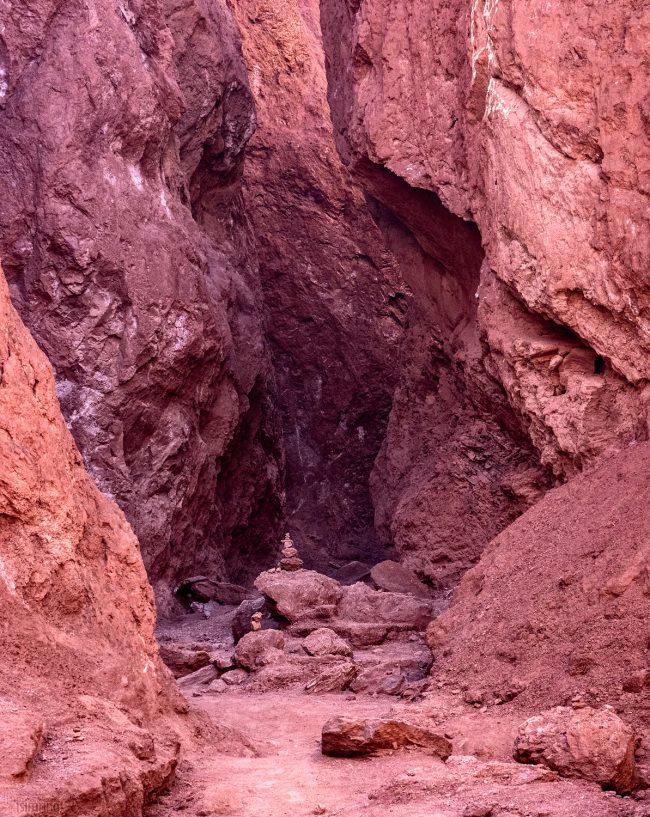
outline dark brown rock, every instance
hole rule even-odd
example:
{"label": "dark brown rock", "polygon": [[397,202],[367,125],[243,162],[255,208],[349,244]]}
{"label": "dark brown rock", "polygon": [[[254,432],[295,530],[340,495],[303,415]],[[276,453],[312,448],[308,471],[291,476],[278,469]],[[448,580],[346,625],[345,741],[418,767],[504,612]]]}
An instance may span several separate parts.
{"label": "dark brown rock", "polygon": [[338,568],[332,573],[332,577],[341,584],[347,586],[364,580],[370,577],[371,566],[363,562],[357,561],[352,561]]}
{"label": "dark brown rock", "polygon": [[421,598],[430,598],[431,594],[428,588],[417,577],[412,571],[397,562],[386,560],[374,566],[371,570],[370,575],[375,585],[380,589],[386,591],[411,595]]}
{"label": "dark brown rock", "polygon": [[397,374],[394,363],[404,324],[400,298],[403,284],[360,190],[337,155],[332,131],[320,29],[318,0],[283,4],[272,0],[234,0],[230,4],[239,22],[259,123],[248,150],[244,197],[258,237],[260,269],[284,433],[288,522],[308,566],[327,572],[332,560],[376,559],[379,547],[368,481],[383,436]]}
{"label": "dark brown rock", "polygon": [[377,754],[383,751],[403,748],[407,746],[415,746],[444,760],[452,754],[452,746],[449,740],[424,724],[395,718],[373,719],[360,719],[342,716],[329,720],[324,726],[322,732],[322,754],[345,757]]}

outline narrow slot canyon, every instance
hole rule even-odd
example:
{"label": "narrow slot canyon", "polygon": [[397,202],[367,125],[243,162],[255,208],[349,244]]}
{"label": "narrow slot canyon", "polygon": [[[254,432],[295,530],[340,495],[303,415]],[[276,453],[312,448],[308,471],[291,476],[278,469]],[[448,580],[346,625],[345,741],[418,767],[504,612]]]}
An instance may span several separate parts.
{"label": "narrow slot canyon", "polygon": [[0,11],[0,601],[0,817],[220,817],[570,817],[650,817],[648,578],[648,310],[650,155],[650,11],[636,0],[596,9],[585,2],[422,0],[9,0]]}

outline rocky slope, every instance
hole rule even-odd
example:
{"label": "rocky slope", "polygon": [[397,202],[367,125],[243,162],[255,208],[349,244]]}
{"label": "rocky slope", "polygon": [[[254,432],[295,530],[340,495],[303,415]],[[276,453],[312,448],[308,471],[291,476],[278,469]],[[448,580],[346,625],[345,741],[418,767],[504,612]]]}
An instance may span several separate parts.
{"label": "rocky slope", "polygon": [[[469,702],[491,705],[513,699],[531,711],[576,700],[594,706],[611,703],[641,732],[648,732],[647,690],[649,642],[642,624],[650,614],[650,587],[648,583],[648,548],[645,542],[649,511],[647,478],[650,444],[644,443],[603,461],[597,468],[552,491],[491,543],[478,565],[463,577],[450,610],[429,627],[429,642],[436,659],[434,669],[438,677],[462,684]],[[642,748],[647,775],[647,739]]]}
{"label": "rocky slope", "polygon": [[[649,10],[634,0],[597,10],[587,3],[498,2],[347,0],[325,0],[321,3],[332,111],[340,153],[366,186],[425,252],[450,271],[450,280],[467,281],[467,266],[453,237],[464,229],[452,216],[477,223],[485,256],[479,272],[475,261],[466,292],[477,308],[474,336],[481,344],[472,367],[455,353],[456,326],[444,327],[455,312],[442,295],[435,295],[436,321],[449,348],[446,365],[458,370],[475,418],[498,382],[506,399],[490,403],[490,416],[503,419],[508,405],[536,451],[535,457],[561,480],[626,443],[646,439],[647,289],[642,271],[648,264],[648,197],[650,145],[645,49],[650,23]],[[408,551],[411,541],[431,539],[426,523],[409,511],[402,522],[390,509],[403,500],[408,506],[413,489],[390,459],[398,445],[389,439],[378,479],[397,485],[387,514],[395,541]],[[454,481],[445,445],[428,459],[425,471],[443,473],[445,482]],[[502,452],[518,448],[512,422],[499,421],[507,439]],[[429,386],[429,399],[437,416],[446,399]],[[532,497],[544,480],[527,480],[526,497]],[[442,238],[431,248],[422,235],[438,230]],[[498,525],[499,501],[487,515]],[[429,207],[417,209],[429,191]],[[441,255],[454,249],[450,265]],[[466,307],[462,312],[467,321],[475,311]],[[386,501],[379,495],[379,514]]]}
{"label": "rocky slope", "polygon": [[239,575],[267,549],[281,501],[281,443],[272,401],[273,377],[262,326],[259,285],[252,234],[241,201],[240,176],[244,148],[254,129],[255,115],[236,27],[224,2],[89,4],[42,2],[36,7],[20,0],[3,6],[0,17],[0,246],[13,299],[54,366],[63,410],[86,462],[101,488],[119,502],[137,533],[152,580],[173,578],[208,568],[215,574]]}
{"label": "rocky slope", "polygon": [[0,272],[0,452],[3,465],[0,481],[0,606],[3,624],[0,628],[0,711],[3,725],[0,741],[0,803],[4,814],[48,813],[120,817],[137,813],[147,796],[166,783],[175,766],[179,740],[164,722],[180,703],[168,672],[161,665],[155,640],[153,598],[134,534],[116,505],[96,489],[65,425],[56,398],[51,367],[12,308],[4,278]]}
{"label": "rocky slope", "polygon": [[362,191],[352,181],[337,153],[332,133],[317,0],[290,2],[235,0],[232,6],[243,36],[243,47],[256,105],[258,128],[246,151],[245,202],[257,239],[268,334],[277,381],[286,456],[287,521],[311,565],[325,567],[332,561],[375,557],[378,546],[368,480],[385,431],[397,375],[394,361],[405,323],[402,280],[367,207]]}

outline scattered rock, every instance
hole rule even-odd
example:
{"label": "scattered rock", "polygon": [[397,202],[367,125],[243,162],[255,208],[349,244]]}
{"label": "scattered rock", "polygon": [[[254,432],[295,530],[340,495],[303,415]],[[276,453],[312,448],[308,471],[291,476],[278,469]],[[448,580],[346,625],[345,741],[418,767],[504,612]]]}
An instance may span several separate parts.
{"label": "scattered rock", "polygon": [[333,630],[329,628],[320,628],[315,630],[306,637],[303,643],[304,650],[310,655],[314,656],[333,655],[339,655],[348,656],[352,655],[352,647]]}
{"label": "scattered rock", "polygon": [[302,570],[295,572],[263,572],[256,580],[255,585],[264,595],[270,608],[286,621],[294,622],[300,619],[309,618],[321,619],[333,616],[343,592],[342,588],[335,580],[314,571]]}
{"label": "scattered rock", "polygon": [[279,624],[273,620],[270,612],[267,607],[266,600],[261,596],[255,599],[248,599],[242,602],[234,613],[231,625],[234,641],[236,643],[247,633],[252,631],[252,623],[253,617],[257,612],[262,612],[262,629],[279,629]]}
{"label": "scattered rock", "polygon": [[403,748],[410,745],[419,747],[445,760],[452,754],[452,744],[447,738],[433,731],[422,723],[394,718],[368,719],[339,716],[328,721],[324,726],[322,732],[322,752],[327,755],[344,756],[370,755],[387,750]]}
{"label": "scattered rock", "polygon": [[210,652],[210,660],[212,664],[218,671],[223,672],[232,669],[236,667],[234,654],[232,652],[225,650],[218,650]]}
{"label": "scattered rock", "polygon": [[228,690],[228,684],[220,678],[216,679],[209,684],[206,691],[209,693],[220,694]]}
{"label": "scattered rock", "polygon": [[281,632],[274,630],[260,630],[254,632],[250,632],[243,636],[237,644],[235,650],[235,660],[238,666],[250,670],[255,670],[272,663],[276,663],[284,659],[284,636]]}
{"label": "scattered rock", "polygon": [[397,668],[381,664],[377,664],[361,671],[351,684],[350,688],[356,693],[395,695],[399,695],[405,688],[408,682],[404,674]]}
{"label": "scattered rock", "polygon": [[176,589],[175,593],[179,598],[202,603],[213,601],[223,605],[236,605],[255,594],[242,586],[226,582],[216,581],[204,576],[193,576],[181,582]]}
{"label": "scattered rock", "polygon": [[178,679],[178,684],[181,689],[186,689],[194,685],[206,685],[217,678],[217,669],[211,664],[208,665],[190,674],[184,676]]}
{"label": "scattered rock", "polygon": [[620,791],[628,791],[633,788],[636,776],[635,763],[635,737],[633,731],[608,706],[598,710],[588,707],[577,710],[567,707],[557,707],[528,719],[520,726],[514,749],[515,759],[523,763],[540,763],[566,777],[583,778]]}
{"label": "scattered rock", "polygon": [[305,691],[309,693],[316,694],[341,691],[345,689],[355,677],[357,670],[355,666],[352,662],[345,662],[328,668],[316,678],[306,684]]}
{"label": "scattered rock", "polygon": [[430,598],[431,594],[426,585],[418,579],[416,575],[410,570],[399,563],[391,560],[386,560],[374,566],[370,573],[372,580],[379,589],[392,592],[410,595],[421,598]]}
{"label": "scattered rock", "polygon": [[175,678],[179,678],[194,672],[210,663],[211,657],[207,652],[202,650],[196,651],[180,647],[174,644],[160,644],[160,655],[163,661],[171,671]]}
{"label": "scattered rock", "polygon": [[343,594],[339,607],[339,617],[346,620],[363,623],[391,625],[405,625],[413,629],[423,630],[431,620],[432,616],[431,604],[410,595],[375,591],[364,584],[358,583],[344,589]]}

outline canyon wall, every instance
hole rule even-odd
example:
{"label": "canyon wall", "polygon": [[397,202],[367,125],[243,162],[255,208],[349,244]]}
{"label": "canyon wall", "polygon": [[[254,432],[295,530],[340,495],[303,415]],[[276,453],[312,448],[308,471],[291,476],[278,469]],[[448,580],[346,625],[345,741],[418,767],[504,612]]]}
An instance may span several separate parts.
{"label": "canyon wall", "polygon": [[245,202],[257,239],[268,336],[276,375],[286,457],[286,522],[309,564],[323,569],[351,559],[381,559],[368,482],[386,427],[397,376],[396,358],[405,323],[404,284],[358,185],[354,184],[338,155],[332,134],[317,0],[232,0],[231,4],[242,33],[244,53],[256,105],[258,128],[247,149],[245,171]]}
{"label": "canyon wall", "polygon": [[19,0],[4,5],[0,13],[0,245],[14,303],[54,365],[62,408],[86,462],[101,489],[118,501],[138,534],[151,579],[171,581],[191,571],[242,577],[267,555],[282,504],[280,427],[274,406],[273,374],[264,334],[254,239],[241,199],[242,154],[255,126],[255,115],[237,29],[224,2],[88,4],[44,0],[36,6]]}
{"label": "canyon wall", "polygon": [[4,277],[0,270],[0,453],[3,465],[0,481],[0,654],[0,714],[3,724],[0,736],[0,809],[3,814],[48,813],[121,817],[138,813],[146,797],[168,780],[175,766],[178,744],[169,717],[181,703],[168,672],[161,664],[155,639],[153,598],[135,537],[122,512],[96,488],[61,416],[51,368],[11,306]]}
{"label": "canyon wall", "polygon": [[[650,11],[634,0],[597,9],[590,3],[490,0],[471,4],[463,0],[424,3],[419,0],[321,0],[332,114],[340,153],[365,186],[427,253],[449,271],[443,280],[461,288],[469,267],[453,239],[469,221],[477,224],[486,258],[470,263],[473,272],[463,313],[473,326],[476,367],[449,356],[477,415],[490,395],[490,414],[505,432],[506,444],[497,444],[510,464],[513,447],[537,460],[561,481],[625,444],[647,439],[648,292],[644,272],[650,258],[648,191],[650,180],[650,132],[647,89],[650,66],[647,57]],[[407,551],[423,530],[421,549],[433,537],[410,510],[402,521],[391,510],[411,494],[408,477],[387,508],[395,542]],[[395,481],[391,456],[402,444],[389,436],[376,480]],[[449,472],[447,443],[435,450],[424,472]],[[533,500],[544,487],[543,475],[526,482],[525,495]],[[429,388],[432,415],[439,416],[446,397]],[[440,293],[432,298],[444,320],[454,315]],[[435,247],[427,247],[422,234],[436,229],[443,234]],[[455,325],[446,328],[435,318],[449,344],[457,343]],[[380,519],[385,502],[381,491],[377,497]],[[446,264],[440,250],[454,254]]]}

